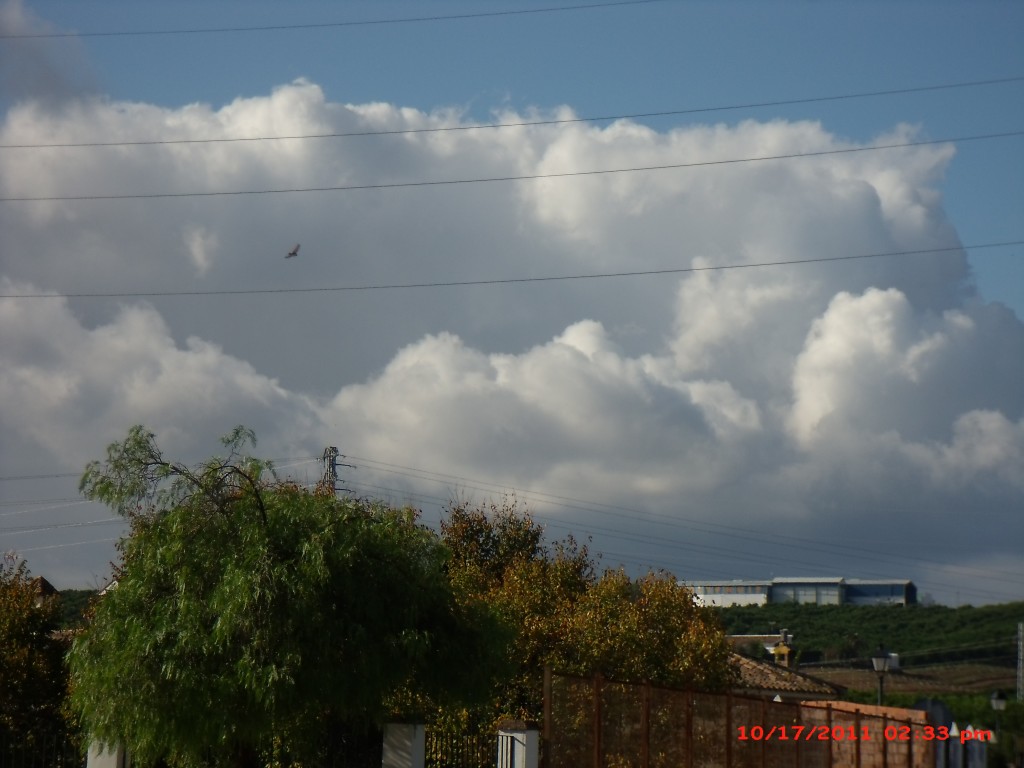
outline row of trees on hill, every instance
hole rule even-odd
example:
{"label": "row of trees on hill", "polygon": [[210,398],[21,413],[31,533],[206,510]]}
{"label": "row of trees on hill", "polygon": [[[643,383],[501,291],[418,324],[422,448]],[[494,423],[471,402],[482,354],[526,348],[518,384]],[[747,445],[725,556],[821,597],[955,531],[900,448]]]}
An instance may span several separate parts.
{"label": "row of trees on hill", "polygon": [[731,683],[727,645],[712,613],[695,607],[691,594],[667,574],[651,574],[635,582],[614,569],[600,574],[589,551],[570,538],[550,544],[531,517],[511,503],[486,508],[452,505],[438,534],[419,524],[414,513],[277,481],[270,465],[246,453],[255,436],[240,427],[224,439],[225,455],[191,467],[165,459],[152,434],[136,426],[124,441],[110,446],[105,461],[89,464],[80,485],[88,498],[106,503],[130,520],[130,534],[122,542],[116,585],[95,603],[70,652],[71,703],[85,733],[101,741],[126,745],[139,766],[254,766],[293,761],[316,764],[334,735],[393,718],[425,717],[443,722],[490,726],[498,718],[537,719],[541,716],[541,673],[546,663],[566,672],[602,671],[613,677],[719,689]]}
{"label": "row of trees on hill", "polygon": [[1024,601],[997,605],[952,607],[935,605],[885,606],[829,606],[786,604],[770,604],[762,606],[735,606],[717,609],[724,627],[729,634],[762,634],[786,628],[793,634],[801,663],[812,663],[849,660],[865,661],[880,643],[901,655],[901,662],[912,665],[968,661],[1012,665],[1016,663],[1017,624],[1024,618]]}

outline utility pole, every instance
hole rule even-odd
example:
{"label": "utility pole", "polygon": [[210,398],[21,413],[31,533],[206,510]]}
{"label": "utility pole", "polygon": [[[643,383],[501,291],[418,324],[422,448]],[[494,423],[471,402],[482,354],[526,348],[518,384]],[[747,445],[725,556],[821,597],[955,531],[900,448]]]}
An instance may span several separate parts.
{"label": "utility pole", "polygon": [[1024,701],[1024,621],[1018,624],[1017,649],[1017,689],[1016,693],[1018,702]]}
{"label": "utility pole", "polygon": [[339,453],[339,449],[334,446],[325,448],[322,458],[324,466],[324,474],[321,482],[321,486],[329,489],[335,494],[345,492],[351,494],[352,490],[339,486],[338,466],[342,467],[355,468],[355,466],[347,463],[339,462],[339,458],[346,458]]}

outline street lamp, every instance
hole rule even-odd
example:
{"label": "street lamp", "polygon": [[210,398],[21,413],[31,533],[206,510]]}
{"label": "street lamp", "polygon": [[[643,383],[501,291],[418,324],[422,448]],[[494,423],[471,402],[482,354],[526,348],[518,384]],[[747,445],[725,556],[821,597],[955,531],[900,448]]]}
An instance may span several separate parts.
{"label": "street lamp", "polygon": [[991,695],[990,702],[991,707],[995,713],[996,721],[996,739],[999,740],[1000,732],[1000,713],[1006,710],[1007,700],[1003,693],[997,690]]}
{"label": "street lamp", "polygon": [[883,702],[884,684],[884,677],[889,667],[889,655],[880,643],[877,650],[871,657],[871,660],[873,668],[878,677],[878,698],[877,700],[878,706],[882,706]]}

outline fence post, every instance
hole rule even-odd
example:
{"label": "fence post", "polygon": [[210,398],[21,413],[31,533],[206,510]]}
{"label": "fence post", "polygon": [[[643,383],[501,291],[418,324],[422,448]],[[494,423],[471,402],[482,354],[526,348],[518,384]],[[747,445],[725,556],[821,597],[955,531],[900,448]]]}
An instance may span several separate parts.
{"label": "fence post", "polygon": [[499,724],[497,740],[497,768],[539,768],[539,732],[535,724],[522,721],[506,721]]}
{"label": "fence post", "polygon": [[603,677],[599,671],[593,677],[593,768],[602,768],[602,689]]}
{"label": "fence post", "polygon": [[651,697],[651,685],[649,681],[645,681],[642,690],[642,701],[641,724],[642,741],[641,746],[641,768],[649,768],[650,723]]}
{"label": "fence post", "polygon": [[861,750],[860,737],[861,733],[860,722],[861,712],[859,708],[854,710],[854,740],[855,762],[856,766],[861,766]]}
{"label": "fence post", "polygon": [[382,759],[382,768],[425,768],[425,726],[420,723],[386,723],[384,729]]}
{"label": "fence post", "polygon": [[884,712],[882,715],[882,733],[883,737],[881,742],[882,750],[882,768],[888,768],[887,740],[885,737],[888,720],[887,716]]}
{"label": "fence post", "polygon": [[542,737],[543,745],[541,752],[541,768],[548,768],[550,762],[548,757],[551,747],[553,732],[553,681],[552,670],[550,666],[545,666],[543,682],[543,709],[544,717]]}
{"label": "fence post", "polygon": [[726,708],[725,744],[726,766],[732,768],[732,744],[733,740],[732,733],[732,697],[731,692],[727,692],[725,704]]}
{"label": "fence post", "polygon": [[[760,700],[760,722],[762,726],[767,728],[768,724],[766,715],[767,711],[766,697],[762,696]],[[767,768],[767,758],[766,749],[767,739],[762,739],[760,743],[760,758],[761,768]]]}
{"label": "fence post", "polygon": [[[801,749],[802,739],[798,738],[795,743],[796,750],[795,761],[796,768],[802,768],[802,758]],[[796,724],[804,725],[804,707],[799,704],[795,704],[797,713]]]}
{"label": "fence post", "polygon": [[694,692],[687,688],[686,695],[686,768],[693,768],[694,738],[694,729],[693,725],[694,715]]}
{"label": "fence post", "polygon": [[829,768],[833,768],[833,755],[831,735],[832,726],[833,722],[832,717],[832,709],[831,704],[826,704],[826,721],[829,737],[826,741],[827,747],[827,753],[828,757],[827,764]]}

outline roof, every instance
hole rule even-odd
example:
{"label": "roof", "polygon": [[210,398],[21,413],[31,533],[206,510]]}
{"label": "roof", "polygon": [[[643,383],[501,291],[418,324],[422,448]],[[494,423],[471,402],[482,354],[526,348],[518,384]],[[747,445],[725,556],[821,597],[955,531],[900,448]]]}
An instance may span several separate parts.
{"label": "roof", "polygon": [[58,594],[58,590],[47,580],[40,576],[32,579],[31,584],[36,594],[41,597],[47,597]]}
{"label": "roof", "polygon": [[859,585],[890,585],[894,584],[909,585],[913,583],[910,579],[867,579],[851,578],[828,576],[830,577],[775,577],[765,580],[736,579],[728,580],[703,580],[683,581],[682,583],[692,588],[697,588],[711,586],[754,586],[765,587],[782,584],[838,584]]}
{"label": "roof", "polygon": [[737,579],[735,580],[704,580],[688,582],[683,582],[688,586],[692,588],[697,588],[709,586],[746,586],[769,587],[773,584],[771,580],[745,580]]}
{"label": "roof", "polygon": [[842,694],[842,688],[782,666],[754,660],[733,652],[730,657],[731,664],[739,671],[740,681],[736,688],[737,692],[760,694],[779,694],[786,698],[815,699],[834,698]]}

